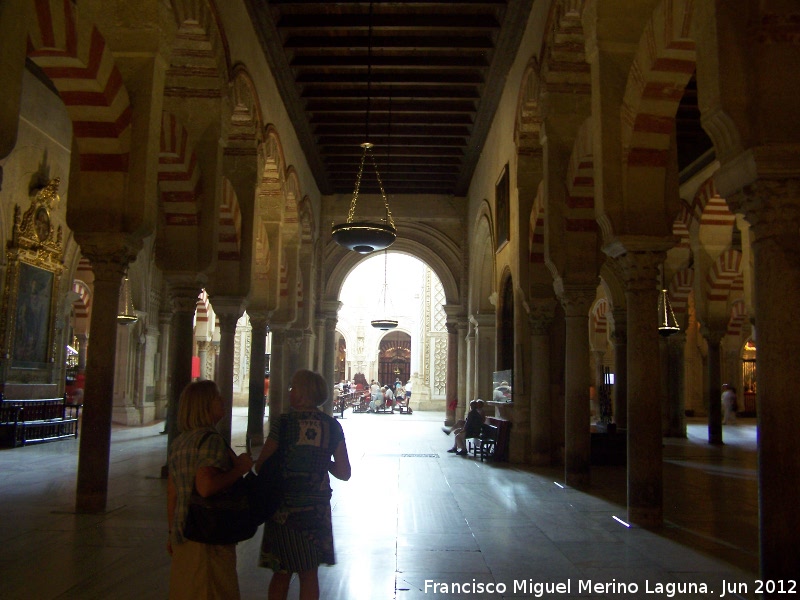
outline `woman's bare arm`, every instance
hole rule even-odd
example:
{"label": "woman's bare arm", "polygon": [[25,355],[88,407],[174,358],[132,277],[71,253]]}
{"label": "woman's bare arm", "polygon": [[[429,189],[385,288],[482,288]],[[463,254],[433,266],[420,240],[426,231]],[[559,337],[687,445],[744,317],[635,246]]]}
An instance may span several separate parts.
{"label": "woman's bare arm", "polygon": [[334,461],[330,463],[329,472],[338,479],[345,481],[349,480],[351,476],[351,467],[345,441],[342,440],[333,453]]}

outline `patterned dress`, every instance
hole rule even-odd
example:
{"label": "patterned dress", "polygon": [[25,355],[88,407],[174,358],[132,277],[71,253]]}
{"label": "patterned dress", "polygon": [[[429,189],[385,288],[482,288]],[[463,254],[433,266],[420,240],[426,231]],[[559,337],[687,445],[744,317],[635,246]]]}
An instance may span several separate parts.
{"label": "patterned dress", "polygon": [[301,572],[315,569],[321,564],[335,565],[330,501],[332,493],[328,470],[334,451],[345,438],[339,422],[318,410],[289,411],[273,424],[268,437],[278,442],[281,455],[281,470],[284,480],[284,496],[282,504],[270,520],[265,523],[259,565],[277,572]]}

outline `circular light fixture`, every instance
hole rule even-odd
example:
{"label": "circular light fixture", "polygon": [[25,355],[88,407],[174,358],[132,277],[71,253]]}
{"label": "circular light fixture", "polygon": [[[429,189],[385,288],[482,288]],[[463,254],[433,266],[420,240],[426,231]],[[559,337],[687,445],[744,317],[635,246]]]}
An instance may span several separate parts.
{"label": "circular light fixture", "polygon": [[398,325],[398,321],[391,319],[377,319],[370,322],[373,328],[379,329],[383,331],[387,331],[396,328]]}
{"label": "circular light fixture", "polygon": [[396,240],[396,231],[393,226],[366,222],[346,222],[332,227],[332,239],[341,246],[361,254],[365,254],[384,249],[391,245]]}

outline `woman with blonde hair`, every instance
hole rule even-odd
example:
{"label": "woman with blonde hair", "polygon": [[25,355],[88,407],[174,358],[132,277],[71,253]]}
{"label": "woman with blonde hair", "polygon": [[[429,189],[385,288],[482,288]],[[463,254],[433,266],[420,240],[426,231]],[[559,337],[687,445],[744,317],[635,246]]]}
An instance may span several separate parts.
{"label": "woman with blonde hair", "polygon": [[351,468],[342,428],[338,421],[318,409],[328,397],[328,385],[320,374],[307,370],[299,370],[293,375],[289,391],[290,411],[271,422],[269,436],[256,462],[257,468],[275,452],[280,451],[280,469],[283,479],[283,502],[276,512],[265,524],[259,565],[273,571],[268,598],[274,600],[287,598],[293,572],[298,574],[301,600],[319,598],[318,568],[320,564],[335,565],[330,499],[332,494],[329,475],[345,481],[351,477]]}
{"label": "woman with blonde hair", "polygon": [[186,539],[183,532],[190,498],[195,488],[200,496],[209,497],[230,487],[252,467],[253,461],[248,454],[235,455],[226,441],[213,426],[224,416],[223,401],[216,383],[208,380],[189,383],[180,395],[177,418],[179,434],[172,443],[168,463],[168,511],[169,533],[168,550],[172,557],[169,591],[169,599],[208,599],[217,598],[236,599],[240,597],[236,567],[236,544],[207,544]]}

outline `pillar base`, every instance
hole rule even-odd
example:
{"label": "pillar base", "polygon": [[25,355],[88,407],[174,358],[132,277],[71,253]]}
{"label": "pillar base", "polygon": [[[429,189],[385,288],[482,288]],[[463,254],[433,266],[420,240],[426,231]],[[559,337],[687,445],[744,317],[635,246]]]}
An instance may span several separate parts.
{"label": "pillar base", "polygon": [[550,466],[552,462],[550,454],[542,452],[542,453],[535,452],[530,454],[529,460],[529,464],[533,466]]}
{"label": "pillar base", "polygon": [[113,407],[112,416],[112,422],[128,426],[138,426],[142,424],[142,420],[141,415],[135,407],[129,405],[127,406],[117,406]]}
{"label": "pillar base", "polygon": [[648,529],[655,529],[663,527],[663,513],[661,508],[635,507],[629,507],[628,512],[628,522],[640,527]]}
{"label": "pillar base", "polygon": [[590,488],[590,472],[584,472],[578,473],[572,472],[574,473],[566,473],[565,478],[565,484],[569,487],[582,490]]}

